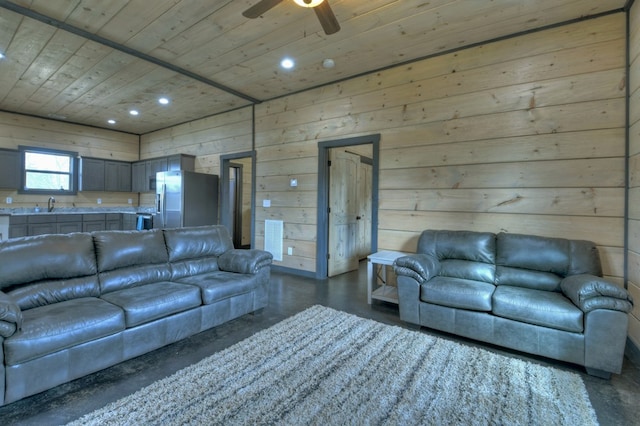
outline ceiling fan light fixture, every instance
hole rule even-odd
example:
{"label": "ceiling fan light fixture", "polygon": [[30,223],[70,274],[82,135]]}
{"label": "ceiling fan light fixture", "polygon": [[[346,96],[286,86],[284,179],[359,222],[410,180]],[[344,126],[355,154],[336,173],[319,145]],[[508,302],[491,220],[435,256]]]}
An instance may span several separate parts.
{"label": "ceiling fan light fixture", "polygon": [[302,7],[311,8],[317,7],[318,6],[325,1],[323,0],[294,0],[295,3]]}

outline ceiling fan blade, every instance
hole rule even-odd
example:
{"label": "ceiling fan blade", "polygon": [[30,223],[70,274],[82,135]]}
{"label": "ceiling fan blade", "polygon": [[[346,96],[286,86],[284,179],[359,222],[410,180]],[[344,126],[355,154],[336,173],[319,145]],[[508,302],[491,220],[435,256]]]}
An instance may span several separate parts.
{"label": "ceiling fan blade", "polygon": [[284,0],[260,0],[258,3],[243,12],[242,15],[248,18],[253,19],[257,18],[276,6]]}
{"label": "ceiling fan blade", "polygon": [[322,27],[327,35],[334,34],[340,30],[340,26],[327,0],[326,0],[314,8],[314,10],[320,22]]}

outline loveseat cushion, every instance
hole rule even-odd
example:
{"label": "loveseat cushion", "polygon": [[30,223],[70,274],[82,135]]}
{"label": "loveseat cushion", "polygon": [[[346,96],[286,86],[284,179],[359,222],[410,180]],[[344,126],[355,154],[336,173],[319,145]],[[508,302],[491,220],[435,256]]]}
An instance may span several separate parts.
{"label": "loveseat cushion", "polygon": [[124,289],[105,294],[100,298],[123,309],[125,315],[126,327],[130,328],[153,320],[200,306],[201,302],[200,291],[197,287],[183,284],[168,282],[160,282]]}
{"label": "loveseat cushion", "polygon": [[420,297],[422,301],[438,305],[456,308],[488,312],[492,310],[492,295],[495,289],[494,285],[484,282],[465,279],[446,277],[436,277],[421,285],[421,293]]}
{"label": "loveseat cushion", "polygon": [[582,333],[584,329],[583,324],[583,312],[561,293],[502,285],[497,287],[493,295],[493,314],[505,318],[527,323],[571,332]]}
{"label": "loveseat cushion", "polygon": [[255,289],[258,283],[257,277],[252,274],[242,274],[231,272],[218,271],[184,278],[179,281],[180,283],[191,284],[200,288],[202,292],[202,299],[204,304],[210,304],[235,296],[251,292]]}
{"label": "loveseat cushion", "polygon": [[496,249],[494,233],[466,231],[434,230],[427,230],[422,232],[418,242],[417,253],[422,253],[431,255],[439,259],[457,259],[494,264]]}
{"label": "loveseat cushion", "polygon": [[16,365],[33,359],[122,331],[125,327],[124,314],[120,308],[98,298],[79,298],[23,311],[23,326],[18,332],[4,341],[5,364],[10,365]]}

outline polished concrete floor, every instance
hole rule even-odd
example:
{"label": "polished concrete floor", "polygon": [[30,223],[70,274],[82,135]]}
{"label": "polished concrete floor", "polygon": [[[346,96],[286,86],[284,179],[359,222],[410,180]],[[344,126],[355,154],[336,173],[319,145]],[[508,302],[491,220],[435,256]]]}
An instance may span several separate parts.
{"label": "polished concrete floor", "polygon": [[[42,393],[0,408],[0,425],[46,425],[63,424],[114,401],[202,359],[315,304],[324,305],[385,323],[404,326],[399,320],[397,306],[389,303],[375,301],[371,306],[366,303],[366,269],[363,263],[358,271],[327,280],[317,280],[276,272],[272,274],[269,306],[259,315],[247,315],[182,341]],[[582,375],[600,423],[604,425],[640,425],[640,366],[625,358],[623,373],[607,381],[586,375],[582,368],[575,366],[504,350],[422,328],[421,332],[434,334],[466,344],[477,345],[508,355],[577,372]]]}

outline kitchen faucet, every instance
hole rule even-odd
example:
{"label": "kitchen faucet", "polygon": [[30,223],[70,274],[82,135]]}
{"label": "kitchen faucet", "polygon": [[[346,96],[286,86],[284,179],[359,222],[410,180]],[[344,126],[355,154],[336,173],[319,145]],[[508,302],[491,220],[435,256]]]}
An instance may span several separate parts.
{"label": "kitchen faucet", "polygon": [[55,202],[55,198],[53,197],[49,197],[48,204],[48,212],[52,212],[54,208]]}

